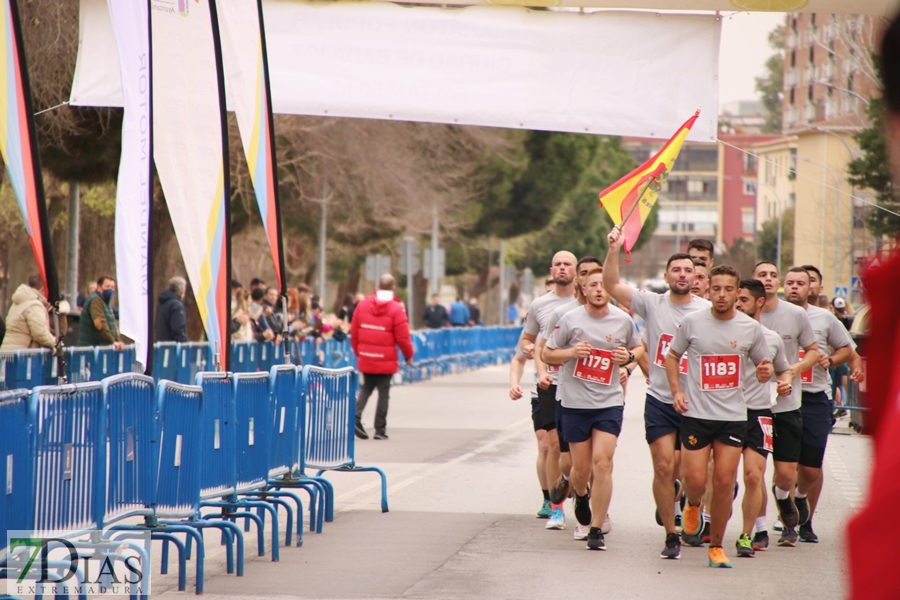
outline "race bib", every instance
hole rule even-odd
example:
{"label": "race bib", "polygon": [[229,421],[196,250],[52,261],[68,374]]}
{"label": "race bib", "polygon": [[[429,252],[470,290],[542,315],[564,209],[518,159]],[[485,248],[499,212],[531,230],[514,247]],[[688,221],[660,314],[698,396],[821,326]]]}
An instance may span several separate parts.
{"label": "race bib", "polygon": [[[658,366],[664,369],[667,355],[674,336],[667,333],[662,333],[659,338],[656,352],[655,363]],[[684,374],[688,373],[688,363],[686,354],[683,355],[679,364],[679,373]]]}
{"label": "race bib", "polygon": [[766,416],[759,416],[758,420],[763,436],[763,449],[769,452],[773,452],[773,422],[772,417]]}
{"label": "race bib", "polygon": [[[801,383],[812,383],[813,380],[812,367],[801,373]],[[799,351],[799,359],[802,361],[804,358],[806,353],[804,349],[800,348]]]}
{"label": "race bib", "polygon": [[552,365],[548,364],[547,363],[546,368],[547,373],[552,374],[554,374],[559,373],[560,369],[560,365]]}
{"label": "race bib", "polygon": [[576,378],[605,385],[610,385],[612,381],[613,365],[613,357],[610,351],[592,348],[591,355],[578,360],[573,374]]}
{"label": "race bib", "polygon": [[703,355],[700,362],[701,370],[701,391],[714,391],[734,389],[740,387],[740,355]]}

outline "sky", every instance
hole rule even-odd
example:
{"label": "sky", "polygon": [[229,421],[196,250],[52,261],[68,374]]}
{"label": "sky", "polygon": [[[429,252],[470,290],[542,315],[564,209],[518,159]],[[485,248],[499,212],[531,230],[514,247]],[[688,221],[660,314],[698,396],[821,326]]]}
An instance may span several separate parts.
{"label": "sky", "polygon": [[731,101],[759,99],[759,96],[755,90],[755,78],[764,74],[764,64],[768,57],[776,52],[768,45],[767,34],[777,26],[784,23],[786,13],[741,13],[723,13],[723,20],[719,62],[720,93],[720,106]]}

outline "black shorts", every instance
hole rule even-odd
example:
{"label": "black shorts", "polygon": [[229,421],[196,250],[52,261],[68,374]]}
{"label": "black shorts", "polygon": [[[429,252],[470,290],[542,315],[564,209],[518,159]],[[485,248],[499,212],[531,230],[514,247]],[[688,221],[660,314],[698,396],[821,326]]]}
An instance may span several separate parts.
{"label": "black shorts", "polygon": [[832,426],[832,404],[825,392],[803,392],[801,405],[802,423],[801,452],[798,462],[804,466],[814,468],[821,468],[829,434]]}
{"label": "black shorts", "polygon": [[647,393],[645,403],[644,417],[645,425],[645,437],[648,444],[652,443],[657,439],[667,434],[675,432],[675,450],[681,450],[681,438],[677,435],[681,428],[682,420],[682,415],[675,410],[673,405],[665,403]]}
{"label": "black shorts", "polygon": [[[570,448],[568,442],[564,439],[564,435],[561,427],[558,427],[557,430],[560,452],[570,452]],[[556,422],[561,424],[562,420],[562,407],[561,402],[556,402]]]}
{"label": "black shorts", "polygon": [[772,455],[775,462],[798,462],[801,454],[801,442],[803,431],[803,419],[800,408],[793,411],[773,413],[773,424],[774,442]]}
{"label": "black shorts", "polygon": [[540,422],[540,408],[539,399],[537,395],[533,395],[531,398],[532,420],[533,420],[534,432],[542,429]]}
{"label": "black shorts", "polygon": [[715,440],[733,447],[743,447],[746,430],[746,420],[738,421],[719,421],[694,418],[685,416],[682,420],[680,435],[683,449],[692,450],[702,449],[709,445]]}
{"label": "black shorts", "polygon": [[624,406],[618,406],[595,409],[577,409],[567,408],[561,406],[562,428],[565,439],[570,443],[578,443],[590,440],[594,429],[614,435],[618,437],[621,432],[623,418]]}
{"label": "black shorts", "polygon": [[769,409],[759,410],[747,409],[748,418],[744,448],[750,448],[764,457],[768,457],[769,453],[773,452],[773,412]]}
{"label": "black shorts", "polygon": [[549,431],[556,429],[556,397],[557,385],[551,385],[545,390],[538,386],[539,414],[536,424],[537,429],[542,429]]}

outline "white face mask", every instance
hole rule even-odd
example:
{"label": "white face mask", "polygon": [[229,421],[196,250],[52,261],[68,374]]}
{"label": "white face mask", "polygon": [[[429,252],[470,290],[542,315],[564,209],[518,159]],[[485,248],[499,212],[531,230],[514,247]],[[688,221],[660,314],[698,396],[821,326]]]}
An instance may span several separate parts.
{"label": "white face mask", "polygon": [[394,296],[394,292],[391,290],[376,290],[376,298],[380,301],[384,302],[393,300]]}

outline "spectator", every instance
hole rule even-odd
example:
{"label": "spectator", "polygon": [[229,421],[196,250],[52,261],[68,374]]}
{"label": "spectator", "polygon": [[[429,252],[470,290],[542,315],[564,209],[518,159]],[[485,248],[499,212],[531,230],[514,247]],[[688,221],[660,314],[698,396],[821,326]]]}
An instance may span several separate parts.
{"label": "spectator", "polygon": [[376,409],[374,440],[388,439],[386,426],[391,378],[398,370],[398,345],[405,356],[407,364],[411,364],[414,353],[405,310],[394,294],[395,282],[390,274],[380,276],[377,293],[366,298],[358,305],[351,327],[351,345],[358,359],[358,370],[364,375],[357,402],[355,434],[361,439],[369,439],[362,422],[362,414],[374,389],[378,388],[378,401]]}
{"label": "spectator", "polygon": [[232,280],[231,285],[231,290],[232,294],[231,301],[231,336],[233,341],[249,341],[253,339],[253,334],[243,289],[242,284],[236,280]]}
{"label": "spectator", "polygon": [[832,300],[833,312],[838,319],[845,327],[849,331],[852,325],[854,319],[854,315],[848,314],[847,307],[847,302],[842,298],[836,297]]}
{"label": "spectator", "polygon": [[275,333],[271,328],[266,318],[265,311],[266,308],[264,303],[265,291],[262,287],[257,287],[251,293],[251,302],[248,308],[252,326],[254,339],[259,342],[271,341],[275,340]]}
{"label": "spectator", "polygon": [[352,294],[348,293],[345,296],[341,309],[338,315],[340,320],[348,324],[352,322],[352,316],[357,304]]}
{"label": "spectator", "polygon": [[7,316],[7,328],[0,349],[4,351],[43,347],[52,348],[55,355],[56,338],[51,333],[48,311],[50,307],[43,294],[44,285],[40,275],[36,273],[29,276],[27,284],[21,284],[12,296],[13,304]]}
{"label": "spectator", "polygon": [[115,292],[115,280],[107,276],[101,276],[97,281],[97,289],[86,298],[79,321],[79,346],[93,346],[112,345],[118,350],[122,350],[125,346],[120,340],[114,314],[110,304]]}
{"label": "spectator", "polygon": [[511,303],[508,307],[507,314],[507,320],[510,325],[515,325],[519,317],[519,310],[516,304]]}
{"label": "spectator", "polygon": [[448,313],[445,307],[440,304],[440,298],[438,294],[432,295],[432,304],[426,308],[423,317],[423,324],[427,327],[433,329],[440,329],[449,323]]}
{"label": "spectator", "polygon": [[187,342],[186,327],[186,314],[182,299],[186,290],[186,282],[184,278],[174,277],[169,280],[167,289],[159,294],[155,325],[156,329],[156,342]]}
{"label": "spectator", "polygon": [[283,333],[285,328],[284,325],[285,321],[278,289],[274,287],[270,287],[266,291],[264,299],[264,310],[269,325],[275,334],[279,335]]}
{"label": "spectator", "polygon": [[452,327],[460,327],[468,325],[470,319],[469,310],[466,304],[458,296],[456,301],[451,305],[449,313],[449,322]]}
{"label": "spectator", "polygon": [[[79,310],[83,308],[86,298],[85,294],[79,293],[76,299],[76,305]],[[88,284],[87,289],[87,294],[89,295],[94,292],[97,288],[97,283],[93,281]]]}
{"label": "spectator", "polygon": [[258,288],[262,288],[265,293],[266,288],[266,284],[262,279],[258,278],[252,278],[250,288],[251,293]]}
{"label": "spectator", "polygon": [[481,325],[481,319],[480,310],[477,304],[477,300],[474,298],[470,298],[468,307],[469,313],[469,324],[474,326],[475,325]]}

